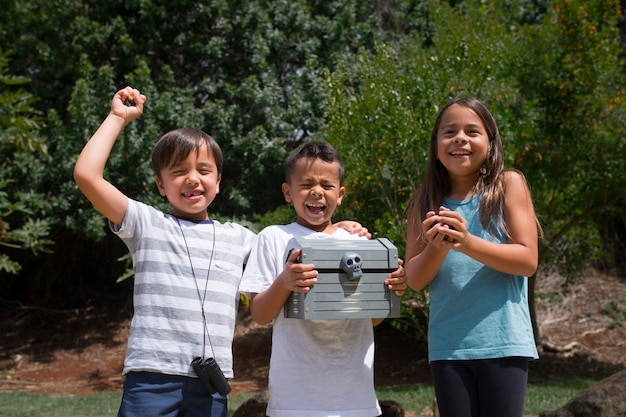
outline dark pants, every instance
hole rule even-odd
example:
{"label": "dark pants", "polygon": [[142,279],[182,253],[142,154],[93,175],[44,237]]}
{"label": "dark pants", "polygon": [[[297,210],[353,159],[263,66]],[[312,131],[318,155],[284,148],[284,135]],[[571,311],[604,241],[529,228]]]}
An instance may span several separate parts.
{"label": "dark pants", "polygon": [[141,416],[160,417],[226,417],[228,409],[227,404],[227,398],[217,393],[210,395],[203,384],[196,378],[147,372],[132,372],[126,375],[122,401],[117,417],[137,417]]}
{"label": "dark pants", "polygon": [[528,373],[528,358],[508,357],[495,359],[477,360],[455,360],[433,361],[431,366],[434,382],[435,391],[441,417],[523,417]]}

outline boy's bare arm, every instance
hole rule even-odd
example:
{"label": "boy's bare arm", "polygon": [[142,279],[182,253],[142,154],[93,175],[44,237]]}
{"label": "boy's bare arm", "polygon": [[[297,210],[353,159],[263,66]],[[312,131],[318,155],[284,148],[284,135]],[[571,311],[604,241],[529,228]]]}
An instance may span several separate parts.
{"label": "boy's bare arm", "polygon": [[293,291],[307,293],[316,282],[317,272],[312,264],[303,264],[296,261],[302,250],[295,250],[290,256],[286,263],[285,268],[281,274],[275,279],[268,289],[262,292],[252,296],[250,304],[251,315],[254,321],[260,324],[265,324],[270,322],[279,314],[281,309]]}
{"label": "boy's bare arm", "polygon": [[291,293],[290,291],[286,291],[278,285],[276,281],[266,290],[257,294],[253,294],[250,303],[250,310],[252,319],[259,324],[266,324],[270,322],[279,314],[280,310],[287,300]]}
{"label": "boy's bare arm", "polygon": [[103,177],[104,169],[112,148],[118,136],[127,124],[141,115],[146,97],[137,90],[130,87],[126,87],[116,93],[112,101],[110,113],[82,150],[74,169],[74,179],[81,190],[98,211],[110,220],[117,224],[121,224],[124,218],[128,203],[125,195]]}

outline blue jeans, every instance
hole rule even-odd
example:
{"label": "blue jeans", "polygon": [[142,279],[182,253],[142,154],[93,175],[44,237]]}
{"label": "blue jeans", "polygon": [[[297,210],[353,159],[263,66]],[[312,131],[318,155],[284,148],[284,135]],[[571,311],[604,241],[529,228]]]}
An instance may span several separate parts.
{"label": "blue jeans", "polygon": [[117,417],[226,417],[228,409],[227,404],[227,398],[218,393],[211,395],[199,379],[189,377],[148,372],[131,372],[126,375],[123,390],[123,397]]}
{"label": "blue jeans", "polygon": [[497,359],[471,360],[444,360],[431,362],[434,384],[439,410],[442,417],[523,417],[528,371],[528,359],[519,357],[506,357]]}

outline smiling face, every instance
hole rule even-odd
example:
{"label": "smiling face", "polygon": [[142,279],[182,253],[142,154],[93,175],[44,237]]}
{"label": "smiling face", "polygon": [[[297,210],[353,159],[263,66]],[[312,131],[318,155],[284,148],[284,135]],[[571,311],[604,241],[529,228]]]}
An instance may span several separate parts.
{"label": "smiling face", "polygon": [[467,179],[473,183],[488,155],[490,147],[489,136],[481,119],[472,109],[455,103],[447,109],[441,118],[441,122],[437,131],[437,158],[447,170],[451,181]]}
{"label": "smiling face", "polygon": [[173,207],[173,215],[192,220],[208,220],[207,209],[219,192],[219,184],[222,176],[218,171],[214,157],[207,145],[203,143],[197,152],[190,152],[187,157],[162,169],[156,179],[157,186],[161,195],[166,197]]}
{"label": "smiling face", "polygon": [[297,216],[297,223],[318,232],[334,232],[334,227],[331,222],[331,218],[335,210],[341,202],[346,189],[341,186],[340,171],[340,165],[338,161],[328,162],[315,158],[302,157],[296,161],[288,181],[281,186],[286,201],[293,203]]}

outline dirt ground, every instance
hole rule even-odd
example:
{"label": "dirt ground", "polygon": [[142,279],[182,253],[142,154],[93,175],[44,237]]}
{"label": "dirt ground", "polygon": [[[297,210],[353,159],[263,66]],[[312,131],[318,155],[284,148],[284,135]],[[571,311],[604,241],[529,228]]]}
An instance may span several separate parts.
{"label": "dirt ground", "polygon": [[[89,310],[73,311],[51,311],[20,307],[0,317],[0,392],[32,392],[56,395],[88,394],[106,391],[120,392],[123,380],[121,373],[129,324],[128,317]],[[556,275],[538,279],[537,319],[542,336],[540,360],[532,363],[529,378],[555,378],[609,375],[626,367],[626,279],[589,271],[584,281],[566,288],[561,278]],[[431,383],[425,344],[404,336],[384,324],[376,328],[376,386],[393,386]],[[232,394],[262,391],[266,384],[271,338],[271,326],[256,326],[245,314],[241,314],[236,330],[234,348],[236,378],[231,381]]]}

